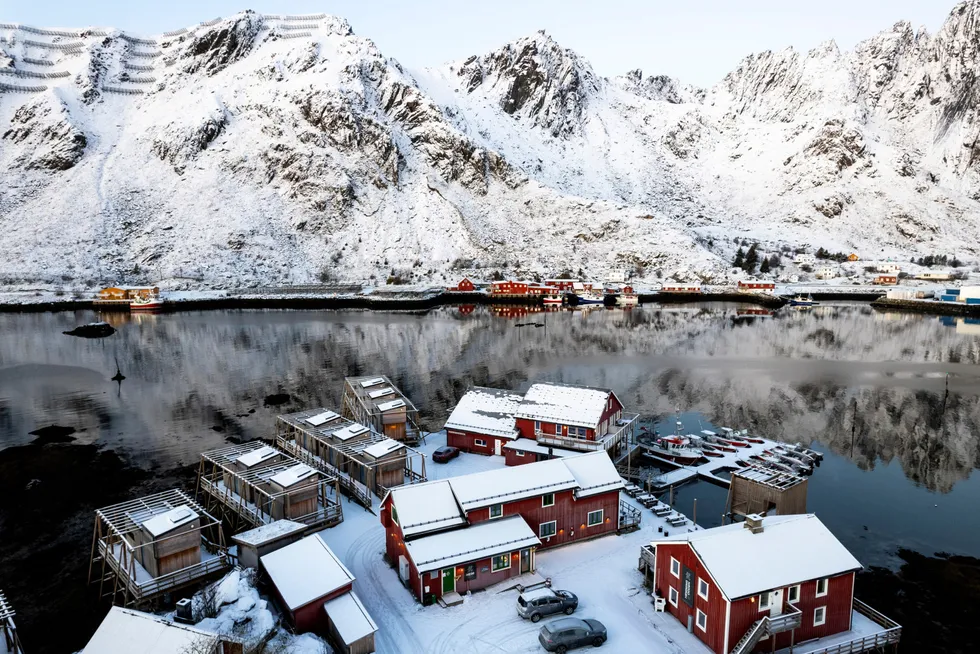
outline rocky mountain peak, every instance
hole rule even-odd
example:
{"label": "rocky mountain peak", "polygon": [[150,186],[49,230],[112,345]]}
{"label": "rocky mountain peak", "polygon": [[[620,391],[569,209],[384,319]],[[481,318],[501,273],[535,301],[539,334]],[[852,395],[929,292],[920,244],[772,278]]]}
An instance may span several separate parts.
{"label": "rocky mountain peak", "polygon": [[617,84],[622,88],[632,93],[650,100],[667,102],[673,104],[698,103],[703,102],[706,92],[701,88],[683,84],[678,79],[663,75],[654,75],[644,78],[641,69],[634,69],[613,80]]}
{"label": "rocky mountain peak", "polygon": [[553,137],[562,137],[577,133],[591,94],[598,92],[601,82],[588,63],[571,50],[563,48],[543,30],[530,36],[519,39],[483,56],[472,56],[456,69],[468,93],[482,93],[508,114],[547,130]]}

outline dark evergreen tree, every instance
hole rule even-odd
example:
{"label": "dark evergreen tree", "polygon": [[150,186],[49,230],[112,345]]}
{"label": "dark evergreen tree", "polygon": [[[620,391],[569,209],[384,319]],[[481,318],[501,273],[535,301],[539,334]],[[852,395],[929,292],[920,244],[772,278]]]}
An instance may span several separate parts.
{"label": "dark evergreen tree", "polygon": [[743,268],[744,264],[744,259],[745,255],[744,250],[740,247],[735,255],[733,263],[733,267],[739,268]]}
{"label": "dark evergreen tree", "polygon": [[769,259],[769,265],[770,269],[774,269],[782,267],[781,260],[779,255],[774,253]]}
{"label": "dark evergreen tree", "polygon": [[757,250],[757,244],[753,243],[750,247],[745,257],[745,262],[743,268],[746,272],[753,273],[758,265],[759,257]]}
{"label": "dark evergreen tree", "polygon": [[760,273],[770,273],[770,259],[766,257],[763,257],[759,270]]}

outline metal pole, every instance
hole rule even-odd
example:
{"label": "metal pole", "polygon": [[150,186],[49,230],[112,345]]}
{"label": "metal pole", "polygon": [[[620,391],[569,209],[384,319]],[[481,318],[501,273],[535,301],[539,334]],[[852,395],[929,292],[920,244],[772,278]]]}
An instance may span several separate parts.
{"label": "metal pole", "polygon": [[696,528],[697,524],[697,519],[696,521],[697,515],[696,511],[697,503],[697,498],[695,498],[693,504],[693,523]]}

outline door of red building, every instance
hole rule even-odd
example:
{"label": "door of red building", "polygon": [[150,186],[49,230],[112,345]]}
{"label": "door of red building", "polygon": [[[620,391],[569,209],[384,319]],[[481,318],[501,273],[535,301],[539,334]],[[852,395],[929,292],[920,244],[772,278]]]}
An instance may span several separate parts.
{"label": "door of red building", "polygon": [[530,560],[530,548],[520,550],[520,570],[521,574],[530,572],[531,563]]}

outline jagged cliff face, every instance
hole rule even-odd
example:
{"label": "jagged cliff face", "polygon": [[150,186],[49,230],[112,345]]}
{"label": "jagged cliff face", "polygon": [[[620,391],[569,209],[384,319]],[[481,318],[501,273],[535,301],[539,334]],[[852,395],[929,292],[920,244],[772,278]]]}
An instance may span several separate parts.
{"label": "jagged cliff face", "polygon": [[57,32],[0,24],[0,166],[6,182],[0,205],[4,252],[0,274],[121,277],[137,268],[165,282],[191,276],[213,286],[389,277],[453,278],[477,266],[526,275],[582,268],[590,275],[623,268],[688,278],[725,279],[733,235],[892,256],[937,252],[975,253],[980,192],[980,123],[977,113],[980,5],[975,1],[957,5],[937,35],[914,31],[904,22],[844,53],[831,42],[805,54],[790,50],[751,55],[713,89],[691,88],[671,78],[634,71],[610,80],[597,76],[586,61],[541,33],[437,69],[408,72],[338,18],[264,16],[251,12],[151,39],[100,29]]}

